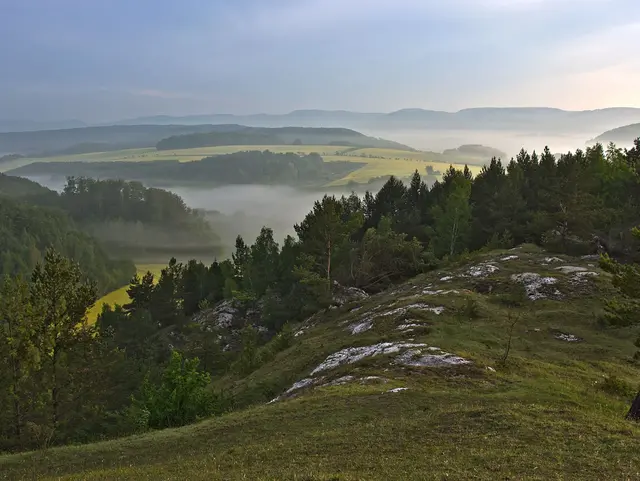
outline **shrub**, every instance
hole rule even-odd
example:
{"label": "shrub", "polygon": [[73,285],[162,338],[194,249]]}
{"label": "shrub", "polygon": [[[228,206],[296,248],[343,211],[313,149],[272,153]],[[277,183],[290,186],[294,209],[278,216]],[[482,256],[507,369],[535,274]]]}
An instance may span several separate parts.
{"label": "shrub", "polygon": [[180,352],[173,350],[170,360],[163,373],[161,381],[157,384],[152,384],[147,377],[142,385],[140,398],[134,398],[130,413],[135,419],[134,423],[137,427],[146,420],[148,428],[163,428],[179,426],[192,422],[201,417],[209,415],[214,411],[215,403],[215,397],[210,390],[210,376],[198,369],[199,362],[197,358],[185,360]]}

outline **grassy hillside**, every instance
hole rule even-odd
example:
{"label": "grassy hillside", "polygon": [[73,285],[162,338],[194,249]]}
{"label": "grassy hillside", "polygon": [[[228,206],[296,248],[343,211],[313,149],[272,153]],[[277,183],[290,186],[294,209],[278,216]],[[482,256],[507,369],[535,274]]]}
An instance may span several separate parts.
{"label": "grassy hillside", "polygon": [[[190,426],[101,443],[0,457],[0,479],[71,479],[82,480],[145,479],[291,479],[303,480],[416,479],[545,480],[552,479],[609,480],[638,479],[640,470],[637,448],[640,427],[623,419],[638,383],[640,370],[631,360],[635,335],[630,329],[602,329],[596,320],[603,307],[598,298],[612,289],[608,279],[589,259],[555,258],[531,246],[509,251],[486,253],[418,278],[382,294],[316,315],[297,328],[291,345],[246,377],[228,375],[215,382],[234,393],[239,403],[249,403],[249,408]],[[503,362],[511,331],[510,355]],[[278,395],[276,403],[264,404]]]}

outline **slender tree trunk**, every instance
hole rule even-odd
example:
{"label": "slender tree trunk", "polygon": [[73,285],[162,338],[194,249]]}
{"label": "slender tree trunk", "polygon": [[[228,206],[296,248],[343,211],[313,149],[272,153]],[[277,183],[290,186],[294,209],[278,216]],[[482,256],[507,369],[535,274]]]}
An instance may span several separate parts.
{"label": "slender tree trunk", "polygon": [[52,379],[53,383],[52,394],[52,425],[54,432],[57,430],[59,418],[59,398],[58,381],[57,370],[58,350],[58,346],[54,346],[52,356]]}
{"label": "slender tree trunk", "polygon": [[455,245],[457,240],[458,230],[458,220],[457,217],[454,221],[452,231],[450,245],[450,250],[449,255],[452,257],[455,251]]}
{"label": "slender tree trunk", "polygon": [[331,250],[332,248],[331,243],[331,239],[329,236],[327,243],[328,258],[327,261],[327,278],[329,285],[329,289],[331,292],[331,257],[332,253]]}
{"label": "slender tree trunk", "polygon": [[640,421],[640,392],[638,392],[626,416],[626,419],[636,421]]}

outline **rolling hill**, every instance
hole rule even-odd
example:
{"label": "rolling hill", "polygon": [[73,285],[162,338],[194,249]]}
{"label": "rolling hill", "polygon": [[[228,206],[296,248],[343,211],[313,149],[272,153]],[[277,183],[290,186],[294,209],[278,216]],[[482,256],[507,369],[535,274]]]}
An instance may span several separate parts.
{"label": "rolling hill", "polygon": [[0,153],[9,153],[43,157],[59,155],[69,155],[158,146],[163,149],[175,149],[216,145],[236,145],[240,144],[257,145],[297,144],[318,145],[348,145],[362,147],[382,147],[408,150],[412,148],[398,143],[367,136],[355,131],[346,129],[320,128],[303,129],[294,127],[271,129],[258,129],[235,124],[207,125],[126,125],[23,132],[0,133]]}
{"label": "rolling hill", "polygon": [[[509,479],[528,480],[573,479],[587,480],[636,479],[640,466],[636,451],[640,427],[623,419],[637,386],[640,369],[630,361],[634,351],[630,329],[601,329],[595,320],[603,308],[599,296],[611,290],[610,280],[588,259],[551,256],[529,245],[507,251],[487,252],[417,278],[371,297],[353,296],[338,308],[318,313],[295,327],[291,343],[248,375],[228,374],[219,376],[214,384],[231,392],[247,407],[189,426],[88,445],[71,446],[0,457],[0,479],[83,480],[175,479],[336,480]],[[223,322],[214,313],[202,322]]]}

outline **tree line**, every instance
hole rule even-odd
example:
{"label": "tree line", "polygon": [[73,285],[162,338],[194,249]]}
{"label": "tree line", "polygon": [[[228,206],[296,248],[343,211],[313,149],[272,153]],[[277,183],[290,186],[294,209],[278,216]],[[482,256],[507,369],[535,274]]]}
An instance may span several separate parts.
{"label": "tree line", "polygon": [[245,184],[286,185],[314,185],[321,186],[343,177],[349,173],[362,167],[361,163],[341,161],[325,163],[319,154],[300,155],[292,153],[276,153],[267,151],[246,151],[207,157],[197,162],[159,161],[137,162],[59,162],[33,163],[12,171],[17,175],[44,175],[67,176],[72,174],[90,178],[113,179],[125,179],[158,186],[169,185],[226,185]]}

